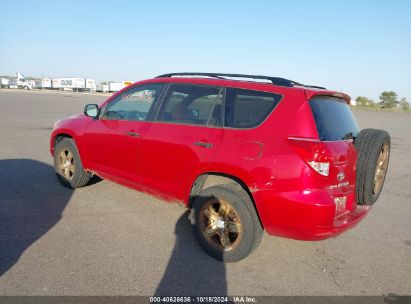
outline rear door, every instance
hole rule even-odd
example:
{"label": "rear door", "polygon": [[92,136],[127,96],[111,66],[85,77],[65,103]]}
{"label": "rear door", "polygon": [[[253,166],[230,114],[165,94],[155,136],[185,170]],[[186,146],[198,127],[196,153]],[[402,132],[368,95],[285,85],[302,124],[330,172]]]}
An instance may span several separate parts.
{"label": "rear door", "polygon": [[220,146],[223,134],[221,116],[222,118],[222,101],[225,89],[218,87],[181,84],[171,84],[167,91],[156,119],[142,137],[141,154],[141,183],[148,191],[162,196],[169,199],[184,200],[189,183],[201,172],[206,170]]}

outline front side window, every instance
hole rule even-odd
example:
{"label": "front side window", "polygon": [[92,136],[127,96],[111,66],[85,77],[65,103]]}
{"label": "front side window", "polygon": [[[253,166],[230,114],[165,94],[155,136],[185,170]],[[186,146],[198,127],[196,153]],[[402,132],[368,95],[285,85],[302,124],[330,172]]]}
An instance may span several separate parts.
{"label": "front side window", "polygon": [[238,89],[227,89],[227,100],[225,110],[225,124],[227,127],[238,128],[251,128],[256,126],[263,122],[265,119],[272,111],[279,102],[281,98],[281,95],[273,93],[262,92],[250,90]]}
{"label": "front side window", "polygon": [[163,108],[158,117],[158,121],[186,124],[221,126],[221,113],[222,109],[221,105],[222,101],[222,89],[218,87],[208,87],[185,85],[171,85],[165,97]]}
{"label": "front side window", "polygon": [[123,120],[142,121],[147,120],[149,114],[161,93],[163,85],[159,84],[153,84],[151,85],[145,85],[132,88],[124,92],[109,103],[104,110],[101,119],[112,120]]}

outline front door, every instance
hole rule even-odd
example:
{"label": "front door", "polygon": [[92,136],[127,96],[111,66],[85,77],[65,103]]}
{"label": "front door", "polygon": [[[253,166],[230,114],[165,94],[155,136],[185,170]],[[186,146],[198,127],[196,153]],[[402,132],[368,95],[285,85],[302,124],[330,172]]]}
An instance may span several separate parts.
{"label": "front door", "polygon": [[138,176],[140,153],[140,141],[143,134],[149,123],[147,121],[150,116],[155,104],[161,93],[163,85],[159,84],[152,84],[148,85],[136,86],[124,92],[115,98],[106,105],[102,111],[100,118],[92,122],[83,136],[83,142],[87,146],[89,166],[93,170],[103,176],[107,176],[113,179],[135,184],[139,184],[139,174]]}

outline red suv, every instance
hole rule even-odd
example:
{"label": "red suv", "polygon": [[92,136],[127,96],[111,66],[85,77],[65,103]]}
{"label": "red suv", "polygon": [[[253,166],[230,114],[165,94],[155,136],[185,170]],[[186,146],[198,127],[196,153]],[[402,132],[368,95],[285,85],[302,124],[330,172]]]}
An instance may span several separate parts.
{"label": "red suv", "polygon": [[50,148],[58,178],[63,184],[73,188],[85,186],[93,174],[160,197],[168,201],[180,202],[192,210],[190,218],[195,236],[204,249],[215,258],[226,261],[237,261],[247,256],[260,243],[264,229],[268,234],[302,240],[320,240],[335,236],[357,224],[367,213],[380,194],[387,171],[391,140],[387,132],[374,129],[360,130],[349,107],[350,96],[320,87],[303,85],[283,78],[234,74],[200,73],[174,73],[135,83],[112,96],[100,106],[93,104],[86,105],[83,113],[56,122],[50,141]]}

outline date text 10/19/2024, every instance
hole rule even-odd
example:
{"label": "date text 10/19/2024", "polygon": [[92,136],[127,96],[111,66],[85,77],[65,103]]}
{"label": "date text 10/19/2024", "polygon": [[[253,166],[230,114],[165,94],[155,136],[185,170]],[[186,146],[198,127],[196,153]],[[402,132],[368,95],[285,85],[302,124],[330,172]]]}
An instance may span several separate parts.
{"label": "date text 10/19/2024", "polygon": [[223,296],[220,297],[216,296],[197,296],[193,297],[187,296],[188,297],[181,296],[173,297],[175,296],[168,297],[166,296],[162,297],[159,296],[155,297],[150,297],[150,303],[257,303],[257,299],[255,297],[241,296],[235,296],[231,297]]}

